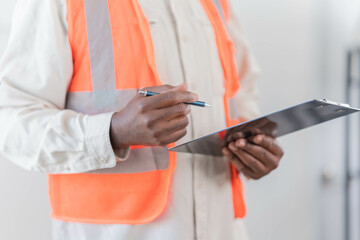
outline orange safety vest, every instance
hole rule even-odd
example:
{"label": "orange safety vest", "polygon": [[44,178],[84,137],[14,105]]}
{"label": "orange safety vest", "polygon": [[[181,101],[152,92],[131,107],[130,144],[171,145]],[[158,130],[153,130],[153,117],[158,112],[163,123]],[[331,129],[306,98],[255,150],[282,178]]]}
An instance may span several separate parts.
{"label": "orange safety vest", "polygon": [[[74,70],[73,77],[68,90],[66,108],[86,114],[95,114],[121,110],[137,93],[137,89],[162,84],[156,69],[154,51],[149,24],[137,0],[110,0],[106,1],[90,0],[67,0],[69,41],[72,49]],[[53,218],[66,221],[106,224],[142,224],[150,222],[157,218],[167,206],[169,189],[176,164],[176,153],[168,152],[166,148],[158,147],[133,146],[128,160],[118,163],[114,168],[79,174],[49,174],[49,192]],[[228,102],[229,98],[233,97],[239,88],[233,45],[227,33],[223,22],[228,16],[226,0],[221,0],[221,4],[225,11],[218,10],[211,0],[199,0],[203,7],[214,29],[219,54],[225,77],[225,89],[224,102],[226,118],[228,126],[235,123],[230,117]],[[246,211],[243,196],[243,188],[242,183],[235,168],[231,164],[231,177],[234,212],[234,217],[244,217]]]}

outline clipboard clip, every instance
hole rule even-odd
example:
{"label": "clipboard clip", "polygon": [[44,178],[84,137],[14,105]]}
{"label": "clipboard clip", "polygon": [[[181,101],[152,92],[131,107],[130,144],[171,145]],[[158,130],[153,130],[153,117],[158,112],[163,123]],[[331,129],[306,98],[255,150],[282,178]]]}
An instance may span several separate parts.
{"label": "clipboard clip", "polygon": [[340,106],[345,107],[350,107],[350,105],[348,104],[336,102],[325,99],[321,99],[320,101],[331,104]]}

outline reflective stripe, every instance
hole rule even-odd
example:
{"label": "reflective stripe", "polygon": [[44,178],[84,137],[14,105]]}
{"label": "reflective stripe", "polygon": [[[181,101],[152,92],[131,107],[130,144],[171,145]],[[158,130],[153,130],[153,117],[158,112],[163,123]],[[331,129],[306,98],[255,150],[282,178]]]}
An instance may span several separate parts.
{"label": "reflective stripe", "polygon": [[161,147],[151,147],[145,148],[135,149],[131,150],[129,157],[126,161],[122,161],[117,163],[117,165],[113,168],[104,169],[92,171],[88,173],[104,174],[125,173],[134,173],[147,172],[157,170],[163,170],[168,168],[169,162],[169,154],[167,148]]}
{"label": "reflective stripe", "polygon": [[[107,1],[103,0],[100,1],[96,0],[84,0],[87,31],[89,46],[93,92],[92,97],[96,107],[100,109],[101,108],[108,105],[116,105],[115,78],[114,63],[112,39],[112,33],[109,15],[109,9]],[[100,100],[100,104],[96,104],[99,102]]]}
{"label": "reflective stripe", "polygon": [[241,113],[238,112],[238,109],[236,105],[238,104],[237,100],[234,98],[229,98],[228,101],[229,106],[229,110],[230,118],[233,119],[237,119],[238,115],[239,117]]}
{"label": "reflective stripe", "polygon": [[[80,46],[82,50],[89,50],[89,55],[77,55],[80,59],[74,59],[74,62],[86,62],[91,68],[91,78],[84,74],[78,77],[79,82],[72,87],[72,91],[68,94],[66,107],[82,113],[93,114],[121,110],[137,93],[136,89],[147,86],[162,85],[157,73],[149,25],[137,1],[133,0],[68,0],[68,8],[86,13],[80,16],[86,21],[86,25],[75,24],[77,28],[73,28],[74,32],[83,32],[83,38],[88,38],[89,47]],[[169,189],[176,164],[176,154],[159,147],[157,148],[137,148],[132,150],[130,159],[117,165],[114,169],[104,170],[81,174],[58,174],[49,176],[49,192],[54,218],[69,221],[110,224],[140,224],[151,222],[161,214],[167,205]],[[68,22],[72,27],[79,18],[75,13],[70,15]],[[94,84],[91,89],[84,90],[83,85]],[[79,43],[73,40],[72,48],[77,49]],[[77,72],[83,68],[75,69],[74,76],[77,76]],[[78,6],[79,2],[86,6]]]}
{"label": "reflective stripe", "polygon": [[[115,91],[111,90],[107,90],[92,92],[69,92],[67,95],[66,105],[66,109],[72,109],[72,110],[86,114],[96,114],[100,113],[118,111],[124,108],[129,101],[137,94],[138,89],[130,89],[126,90],[119,90]],[[108,94],[111,92],[115,92],[115,100],[116,104],[111,103],[108,98]],[[109,97],[113,99],[113,96]]]}
{"label": "reflective stripe", "polygon": [[222,8],[221,5],[220,1],[218,0],[212,0],[212,1],[216,7],[221,17],[221,18],[225,24],[225,22],[224,13]]}

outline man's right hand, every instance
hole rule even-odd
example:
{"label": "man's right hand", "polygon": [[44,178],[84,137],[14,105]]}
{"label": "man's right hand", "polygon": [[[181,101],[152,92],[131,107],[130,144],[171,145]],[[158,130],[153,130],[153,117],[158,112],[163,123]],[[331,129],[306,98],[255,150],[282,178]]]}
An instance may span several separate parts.
{"label": "man's right hand", "polygon": [[141,89],[161,93],[158,95],[148,97],[138,94],[127,104],[125,108],[113,115],[110,130],[110,136],[112,145],[114,149],[125,148],[131,145],[160,146],[164,146],[176,141],[185,136],[188,123],[187,116],[191,110],[189,105],[184,103],[196,101],[199,98],[197,94],[187,91],[186,83],[175,87],[168,85],[164,85],[156,87],[152,87]]}

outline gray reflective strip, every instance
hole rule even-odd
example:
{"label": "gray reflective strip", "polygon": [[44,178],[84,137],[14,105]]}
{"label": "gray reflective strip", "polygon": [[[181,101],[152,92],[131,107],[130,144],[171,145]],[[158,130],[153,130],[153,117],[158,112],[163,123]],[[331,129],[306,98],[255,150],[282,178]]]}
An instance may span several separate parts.
{"label": "gray reflective strip", "polygon": [[[124,108],[132,98],[134,98],[137,93],[137,89],[128,89],[124,90],[119,90],[115,91],[111,90],[107,90],[92,92],[70,92],[67,94],[66,105],[66,109],[71,109],[77,112],[80,112],[86,114],[96,114],[100,113],[118,111]],[[110,104],[107,98],[109,96],[108,92],[114,92],[115,103]],[[96,95],[97,101],[94,101],[94,94],[98,94]],[[100,108],[100,104],[102,107]],[[113,96],[110,97],[113,98]]]}
{"label": "gray reflective strip", "polygon": [[229,111],[231,120],[232,119],[238,119],[241,114],[241,112],[239,112],[239,107],[237,106],[238,104],[238,100],[234,98],[230,98],[228,99],[229,107]]}
{"label": "gray reflective strip", "polygon": [[[89,48],[93,92],[69,92],[67,96],[66,108],[87,114],[94,114],[121,110],[137,93],[137,89],[123,90],[116,90],[113,49],[112,35],[108,3],[106,0],[84,0]],[[167,148],[161,147],[154,147],[150,148],[144,148],[131,150],[129,157],[126,161],[118,162],[115,168],[98,170],[89,172],[89,173],[100,174],[127,173],[136,173],[167,169],[169,164],[169,156]]]}
{"label": "gray reflective strip", "polygon": [[157,170],[163,170],[168,168],[169,162],[169,156],[167,148],[161,147],[153,147],[149,148],[145,148],[135,149],[131,150],[129,157],[124,161],[116,163],[118,164],[113,168],[91,171],[87,173],[105,174],[126,173],[135,173],[152,171]]}
{"label": "gray reflective strip", "polygon": [[94,107],[101,109],[109,105],[116,105],[116,88],[114,64],[113,49],[112,35],[109,10],[108,1],[104,0],[84,0],[88,39],[89,45],[89,49],[93,90],[92,99],[94,103]]}
{"label": "gray reflective strip", "polygon": [[225,23],[225,20],[223,11],[219,0],[212,0],[212,1],[216,7],[220,15],[223,22]]}

